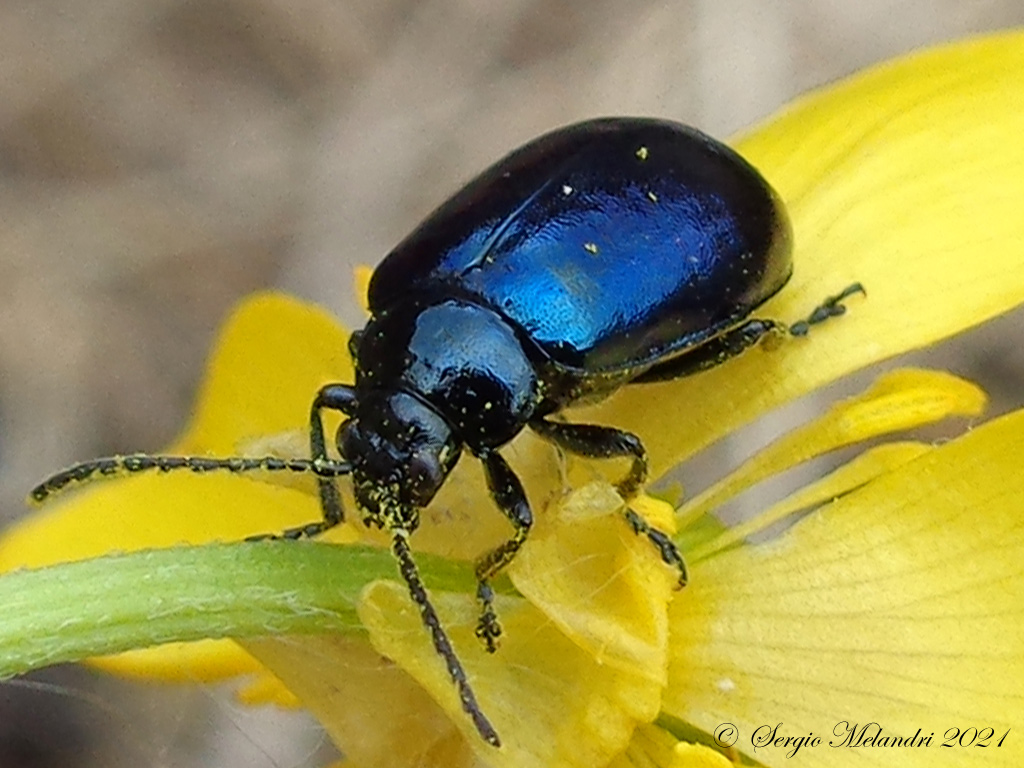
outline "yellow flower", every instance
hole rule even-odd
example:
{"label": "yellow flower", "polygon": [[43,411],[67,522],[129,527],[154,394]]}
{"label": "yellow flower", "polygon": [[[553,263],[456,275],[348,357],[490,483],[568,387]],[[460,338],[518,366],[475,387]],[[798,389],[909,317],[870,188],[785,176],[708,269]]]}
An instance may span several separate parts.
{"label": "yellow flower", "polygon": [[[941,446],[905,441],[879,444],[736,529],[724,530],[709,513],[765,478],[829,451],[956,415],[977,415],[985,398],[975,386],[942,372],[910,370],[889,373],[867,391],[784,437],[672,514],[691,567],[691,586],[673,594],[671,574],[618,516],[619,500],[590,461],[563,468],[550,447],[524,436],[506,450],[539,512],[536,530],[497,591],[506,634],[498,654],[485,654],[473,636],[476,615],[471,560],[506,532],[473,462],[462,462],[412,541],[438,612],[504,745],[499,751],[482,742],[467,718],[386,550],[360,526],[345,524],[324,543],[200,544],[271,532],[319,519],[318,503],[306,480],[178,473],[130,476],[90,486],[25,520],[0,539],[0,569],[83,561],[0,577],[0,674],[163,642],[207,639],[92,660],[120,673],[189,680],[251,675],[244,699],[302,705],[315,713],[354,766],[725,766],[733,759],[780,766],[798,754],[802,765],[953,765],[981,753],[986,765],[1018,765],[1024,751],[1013,727],[1024,715],[1024,521],[1017,501],[1024,497],[1024,412],[1010,413]],[[688,379],[633,388],[573,414],[574,420],[620,426],[644,436],[656,476],[759,415],[873,362],[932,343],[1024,302],[1024,34],[1016,31],[951,45],[886,64],[807,97],[737,144],[789,204],[797,240],[794,278],[758,315],[793,322],[828,294],[859,280],[870,295],[850,301],[850,316]],[[328,381],[352,381],[345,334],[325,313],[284,297],[264,294],[243,303],[223,331],[191,424],[167,452],[205,455],[305,454],[293,442],[306,420],[312,393]],[[799,512],[809,512],[785,532],[755,546],[748,537]],[[665,515],[665,504],[647,496],[639,501],[648,517]],[[90,560],[111,551],[136,553]]]}

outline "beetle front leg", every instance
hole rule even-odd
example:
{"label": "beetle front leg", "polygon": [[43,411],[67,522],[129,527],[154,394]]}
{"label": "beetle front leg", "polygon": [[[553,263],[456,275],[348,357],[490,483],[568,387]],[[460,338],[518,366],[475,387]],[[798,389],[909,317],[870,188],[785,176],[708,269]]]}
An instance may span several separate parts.
{"label": "beetle front leg", "polygon": [[[311,407],[310,416],[310,437],[311,459],[314,465],[328,468],[336,464],[328,455],[322,417],[322,410],[337,410],[350,416],[356,405],[355,390],[351,386],[339,384],[329,384],[320,389]],[[317,478],[322,514],[321,520],[298,527],[287,529],[279,534],[266,534],[248,537],[247,542],[269,539],[289,539],[312,538],[344,522],[344,512],[334,476],[319,474]]]}
{"label": "beetle front leg", "polygon": [[[530,427],[542,437],[569,452],[590,458],[632,457],[633,463],[627,476],[615,486],[620,495],[627,501],[638,493],[646,480],[647,472],[646,453],[640,438],[630,432],[610,427],[581,424],[568,424],[538,419],[530,422]],[[680,588],[688,582],[688,574],[684,559],[669,535],[648,523],[642,516],[626,506],[624,514],[634,533],[645,536],[655,546],[664,562],[678,570]]]}
{"label": "beetle front leg", "polygon": [[[336,410],[351,416],[357,404],[354,388],[348,385],[336,384],[322,386],[313,402],[310,415],[310,432],[311,456],[314,461],[329,461],[328,457],[322,417],[323,409]],[[313,533],[304,533],[303,536],[314,536],[345,521],[338,488],[333,479],[320,478],[318,483],[323,515],[322,527]],[[315,525],[305,527],[311,530],[317,526]]]}
{"label": "beetle front leg", "polygon": [[520,481],[504,459],[493,450],[480,455],[491,495],[496,504],[513,526],[514,532],[511,538],[480,558],[476,565],[476,576],[478,580],[477,596],[481,607],[481,613],[476,632],[477,637],[483,642],[488,652],[495,653],[502,630],[493,606],[494,593],[489,581],[511,562],[525,541],[533,523],[532,513]]}

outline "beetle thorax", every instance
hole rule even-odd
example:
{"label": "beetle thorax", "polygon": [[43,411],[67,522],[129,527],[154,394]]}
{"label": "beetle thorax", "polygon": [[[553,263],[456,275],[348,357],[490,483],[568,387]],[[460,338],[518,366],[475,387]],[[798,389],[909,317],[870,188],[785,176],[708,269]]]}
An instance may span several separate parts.
{"label": "beetle thorax", "polygon": [[498,447],[514,437],[533,415],[540,399],[537,375],[520,339],[507,321],[491,309],[454,299],[447,299],[434,303],[408,302],[371,320],[364,331],[357,352],[357,389],[361,392],[407,390],[433,406],[447,422],[456,439],[475,453]]}

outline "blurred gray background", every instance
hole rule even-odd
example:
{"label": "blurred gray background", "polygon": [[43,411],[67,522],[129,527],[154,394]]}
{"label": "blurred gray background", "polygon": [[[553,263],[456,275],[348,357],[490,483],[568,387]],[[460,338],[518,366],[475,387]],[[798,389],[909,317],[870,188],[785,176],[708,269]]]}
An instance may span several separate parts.
{"label": "blurred gray background", "polygon": [[[104,453],[159,448],[182,426],[215,329],[238,297],[270,285],[325,303],[352,324],[360,320],[351,289],[351,265],[375,262],[463,180],[521,142],[562,123],[606,114],[649,114],[675,118],[724,137],[754,122],[796,94],[916,46],[1024,23],[1021,0],[859,0],[692,0],[679,2],[402,0],[210,0],[204,3],[151,0],[8,0],[0,5],[0,523],[24,513],[21,500],[34,481],[70,461]],[[150,689],[69,667],[0,686],[0,768],[83,766],[318,766],[332,754],[312,722],[300,716],[242,709],[220,690]],[[930,353],[985,383],[999,403],[1011,403],[1024,376],[1019,316]]]}

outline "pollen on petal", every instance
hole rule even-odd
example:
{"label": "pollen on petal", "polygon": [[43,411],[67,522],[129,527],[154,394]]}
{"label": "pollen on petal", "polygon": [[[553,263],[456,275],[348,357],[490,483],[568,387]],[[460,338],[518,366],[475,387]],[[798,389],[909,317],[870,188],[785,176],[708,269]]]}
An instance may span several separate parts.
{"label": "pollen on petal", "polygon": [[250,440],[255,436],[273,435],[304,427],[308,423],[310,405],[319,388],[328,382],[353,382],[353,367],[347,350],[348,334],[326,310],[281,294],[267,293],[253,295],[239,304],[225,324],[210,357],[191,423],[174,446],[175,451],[204,454],[235,455],[241,441]]}

